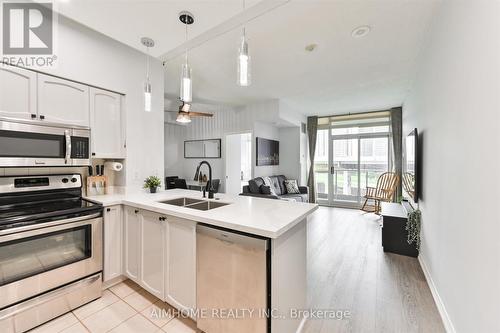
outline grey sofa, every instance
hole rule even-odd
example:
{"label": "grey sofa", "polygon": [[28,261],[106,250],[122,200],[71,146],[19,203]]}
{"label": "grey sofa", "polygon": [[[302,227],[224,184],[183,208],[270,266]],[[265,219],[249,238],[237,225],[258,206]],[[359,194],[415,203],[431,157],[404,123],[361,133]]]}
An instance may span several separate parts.
{"label": "grey sofa", "polygon": [[281,174],[277,176],[270,176],[271,185],[274,190],[275,195],[269,193],[269,189],[264,184],[264,180],[260,177],[255,178],[248,181],[249,185],[243,186],[243,192],[239,195],[245,196],[249,196],[273,199],[291,200],[299,202],[308,202],[308,186],[299,186],[300,194],[291,194],[287,192],[284,182],[287,178]]}

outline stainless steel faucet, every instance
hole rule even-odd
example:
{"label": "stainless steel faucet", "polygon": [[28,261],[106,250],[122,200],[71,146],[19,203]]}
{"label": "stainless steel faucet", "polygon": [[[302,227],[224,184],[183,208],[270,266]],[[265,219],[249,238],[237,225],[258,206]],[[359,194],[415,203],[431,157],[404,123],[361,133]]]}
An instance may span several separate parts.
{"label": "stainless steel faucet", "polygon": [[206,161],[201,161],[198,167],[199,168],[201,168],[202,165],[205,164],[208,166],[209,170],[209,180],[203,190],[203,198],[207,197],[206,196],[206,188],[208,184],[208,197],[209,199],[213,199],[214,198],[214,194],[212,184],[212,169],[210,164]]}

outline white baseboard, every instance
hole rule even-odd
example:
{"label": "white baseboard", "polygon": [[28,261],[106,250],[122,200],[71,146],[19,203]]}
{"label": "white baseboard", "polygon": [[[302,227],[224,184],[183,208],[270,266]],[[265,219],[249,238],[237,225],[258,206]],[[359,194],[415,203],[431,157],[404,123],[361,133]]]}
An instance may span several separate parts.
{"label": "white baseboard", "polygon": [[450,318],[447,312],[443,302],[438,292],[423,258],[421,255],[417,257],[429,287],[432,295],[437,307],[444,325],[446,332],[451,333],[457,333]]}

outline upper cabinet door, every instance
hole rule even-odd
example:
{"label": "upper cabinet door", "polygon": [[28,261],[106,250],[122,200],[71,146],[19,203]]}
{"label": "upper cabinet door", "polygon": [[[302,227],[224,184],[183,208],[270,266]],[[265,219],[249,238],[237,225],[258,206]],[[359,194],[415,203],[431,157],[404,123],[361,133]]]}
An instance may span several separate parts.
{"label": "upper cabinet door", "polygon": [[124,158],[124,142],[122,130],[121,105],[121,95],[107,91],[95,88],[90,88],[90,119],[92,138],[92,156],[98,158]]}
{"label": "upper cabinet door", "polygon": [[89,114],[89,87],[85,85],[62,79],[42,74],[38,74],[38,111],[39,119],[48,122],[90,127]]}
{"label": "upper cabinet door", "polygon": [[0,65],[0,116],[21,119],[36,119],[37,115],[36,104],[36,87],[37,74],[34,72],[6,65]]}

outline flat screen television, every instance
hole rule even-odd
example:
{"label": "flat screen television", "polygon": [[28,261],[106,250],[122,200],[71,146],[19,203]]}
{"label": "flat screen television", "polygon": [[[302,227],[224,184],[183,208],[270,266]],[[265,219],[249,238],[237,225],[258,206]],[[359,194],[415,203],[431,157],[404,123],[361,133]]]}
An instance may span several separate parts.
{"label": "flat screen television", "polygon": [[419,162],[418,155],[419,149],[418,144],[418,132],[416,128],[408,134],[405,140],[404,151],[404,156],[403,175],[402,179],[404,194],[405,198],[410,199],[417,204],[420,195],[419,180]]}
{"label": "flat screen television", "polygon": [[271,140],[263,138],[257,137],[256,140],[256,166],[260,166],[279,165],[279,141]]}

